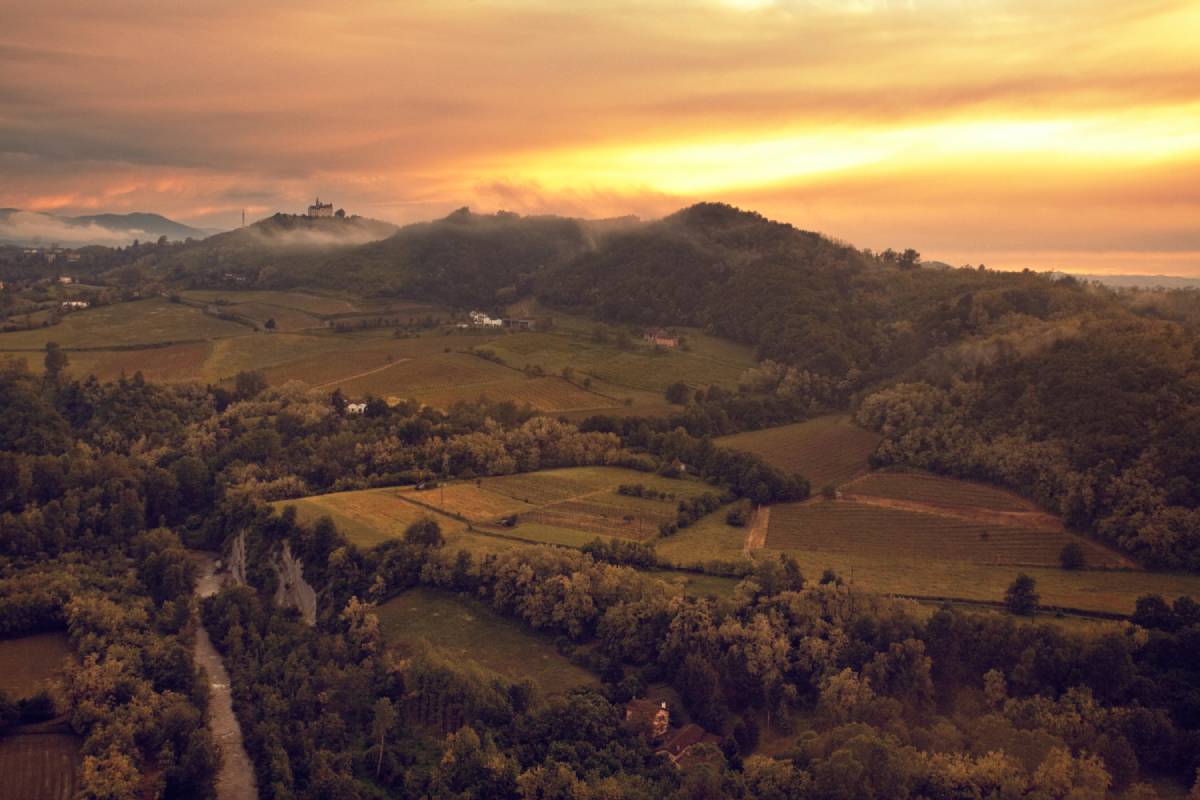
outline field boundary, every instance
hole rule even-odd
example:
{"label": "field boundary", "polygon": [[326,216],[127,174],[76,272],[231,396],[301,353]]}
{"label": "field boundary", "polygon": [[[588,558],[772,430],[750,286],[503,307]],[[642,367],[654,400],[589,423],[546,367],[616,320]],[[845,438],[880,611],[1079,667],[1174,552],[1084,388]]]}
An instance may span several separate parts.
{"label": "field boundary", "polygon": [[[230,339],[239,337],[216,337],[211,339],[187,339],[158,342],[103,346],[63,346],[59,348],[65,352],[128,352],[145,350],[164,349],[181,345],[202,344],[223,339]],[[0,347],[0,352],[19,353],[44,353],[46,348],[6,348]]]}
{"label": "field boundary", "polygon": [[[998,609],[1006,609],[1005,602],[997,600],[990,600],[972,599],[948,596],[923,595],[877,592],[894,598],[905,599],[928,603],[941,603],[977,606]],[[1130,619],[1130,615],[1110,612],[1082,609],[1071,607],[1052,605],[1039,605],[1035,616],[1030,618],[1036,620],[1037,616],[1052,615],[1060,613],[1066,615],[1115,621],[1126,621]]]}
{"label": "field boundary", "polygon": [[846,502],[925,514],[957,518],[969,521],[985,522],[1005,526],[1019,527],[1058,532],[1066,531],[1065,527],[1057,517],[1046,512],[1034,511],[1004,511],[993,509],[970,509],[960,506],[936,504],[844,492],[839,492],[838,502]]}
{"label": "field boundary", "polygon": [[414,360],[410,357],[405,357],[400,359],[389,362],[382,366],[352,375],[338,378],[330,381],[312,386],[313,389],[323,389],[342,382],[348,382],[382,372],[390,368]]}
{"label": "field boundary", "polygon": [[747,536],[743,552],[749,554],[753,551],[765,548],[769,528],[770,512],[770,507],[761,505],[755,508]]}

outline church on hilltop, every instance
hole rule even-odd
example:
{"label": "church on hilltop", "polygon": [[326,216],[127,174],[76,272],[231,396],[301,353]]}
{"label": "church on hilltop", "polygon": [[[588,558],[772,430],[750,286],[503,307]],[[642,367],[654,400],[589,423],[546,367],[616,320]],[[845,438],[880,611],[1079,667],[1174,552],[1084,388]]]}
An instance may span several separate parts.
{"label": "church on hilltop", "polygon": [[326,218],[334,216],[333,203],[322,203],[318,196],[313,205],[308,206],[307,217]]}

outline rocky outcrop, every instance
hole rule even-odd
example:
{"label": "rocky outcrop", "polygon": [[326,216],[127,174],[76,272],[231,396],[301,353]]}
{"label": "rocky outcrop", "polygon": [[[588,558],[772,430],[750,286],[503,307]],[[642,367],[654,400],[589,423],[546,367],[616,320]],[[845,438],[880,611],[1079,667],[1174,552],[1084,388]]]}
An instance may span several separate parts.
{"label": "rocky outcrop", "polygon": [[301,561],[293,555],[288,542],[284,541],[278,555],[273,563],[278,579],[275,601],[280,607],[292,607],[299,610],[304,621],[311,626],[316,624],[316,594],[312,586],[305,581]]}
{"label": "rocky outcrop", "polygon": [[[271,549],[270,564],[278,579],[274,600],[277,606],[296,608],[308,626],[315,625],[317,607],[315,589],[304,579],[302,562],[293,553],[288,542],[284,541],[280,547]],[[247,585],[246,569],[247,557],[246,535],[244,531],[236,536],[231,544],[228,569],[231,580],[240,585]]]}

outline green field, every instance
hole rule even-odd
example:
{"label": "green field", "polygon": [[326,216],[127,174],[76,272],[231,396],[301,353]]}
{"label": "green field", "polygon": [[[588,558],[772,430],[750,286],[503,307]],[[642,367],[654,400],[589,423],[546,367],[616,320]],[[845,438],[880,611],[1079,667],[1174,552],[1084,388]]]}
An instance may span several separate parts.
{"label": "green field", "polygon": [[97,348],[212,339],[246,334],[249,328],[205,314],[200,310],[161,297],[100,307],[66,314],[58,325],[26,331],[0,334],[0,350],[43,349],[48,341],[53,341],[65,348]]}
{"label": "green field", "polygon": [[[55,341],[71,351],[69,373],[108,380],[140,371],[148,380],[230,383],[240,371],[261,370],[273,386],[295,380],[322,390],[341,389],[349,398],[379,397],[394,402],[410,398],[445,410],[457,402],[485,398],[579,419],[595,414],[663,416],[674,409],[662,396],[670,383],[734,386],[741,373],[755,364],[752,349],[689,330],[687,348],[661,352],[641,342],[636,334],[626,350],[615,346],[616,327],[602,325],[608,339],[596,342],[591,321],[538,310],[538,319],[554,318],[553,328],[539,332],[462,331],[450,325],[397,339],[389,326],[338,333],[329,326],[383,318],[405,323],[430,317],[445,322],[447,311],[403,300],[363,299],[301,291],[188,290],[178,304],[161,297],[67,314],[59,325],[0,335],[0,351],[27,352],[26,360],[36,369],[46,341]],[[488,348],[503,360],[502,364],[468,355],[469,349]],[[528,365],[542,368],[544,375],[530,378],[522,371]],[[206,308],[237,317],[240,323],[205,313]],[[565,366],[575,371],[571,381],[561,377]],[[273,331],[264,329],[268,319],[276,321]]]}
{"label": "green field", "polygon": [[993,510],[1007,512],[1037,512],[1037,506],[1015,494],[990,485],[947,478],[916,470],[890,470],[871,473],[842,487],[843,493],[957,508]]}
{"label": "green field", "polygon": [[725,447],[755,454],[777,468],[802,475],[808,479],[815,491],[827,484],[841,484],[869,470],[868,459],[880,440],[879,436],[856,425],[847,416],[829,415],[800,423],[718,438],[715,443]]}
{"label": "green field", "polygon": [[191,301],[207,303],[222,303],[231,305],[252,303],[307,313],[313,316],[318,316],[353,313],[362,310],[362,306],[356,301],[335,296],[297,291],[292,292],[243,290],[190,290],[180,293],[183,298]]}
{"label": "green field", "polygon": [[661,352],[637,340],[630,349],[622,350],[610,341],[596,342],[589,332],[597,323],[587,322],[588,332],[564,324],[565,318],[555,314],[555,329],[548,332],[524,332],[505,337],[487,346],[508,364],[519,369],[527,365],[539,365],[548,373],[558,373],[568,365],[579,374],[620,387],[659,395],[671,384],[679,381],[695,385],[717,384],[733,388],[742,373],[756,364],[751,348],[694,333],[688,333],[688,348]]}
{"label": "green field", "polygon": [[79,787],[79,772],[82,761],[80,738],[72,735],[44,733],[0,737],[0,800],[73,800]]}
{"label": "green field", "polygon": [[699,566],[711,561],[737,561],[746,557],[744,552],[748,528],[729,526],[725,521],[727,509],[719,509],[667,538],[658,540],[654,548],[660,557],[675,565],[689,567]]}
{"label": "green field", "polygon": [[1089,611],[1132,614],[1138,596],[1154,593],[1173,598],[1183,595],[1200,596],[1200,576],[1142,571],[1065,571],[1058,568],[997,566],[959,561],[935,561],[897,557],[882,558],[849,554],[797,550],[788,552],[799,562],[805,575],[815,579],[827,568],[832,568],[845,579],[868,591],[927,598],[944,598],[996,602],[1003,600],[1005,590],[1020,571],[1035,579],[1042,604]]}
{"label": "green field", "polygon": [[355,545],[368,548],[387,540],[400,537],[408,526],[424,516],[435,516],[446,536],[465,530],[465,524],[455,519],[431,512],[414,504],[398,499],[399,493],[397,489],[385,488],[313,496],[294,500],[280,501],[273,504],[277,509],[291,504],[296,507],[298,519],[311,525],[322,516],[328,516],[342,533]]}
{"label": "green field", "polygon": [[[449,547],[478,553],[497,552],[526,544],[548,544],[579,547],[599,536],[646,540],[656,535],[659,523],[674,518],[677,500],[703,493],[712,487],[695,481],[666,479],[656,475],[611,467],[584,467],[552,470],[450,483],[433,489],[383,488],[320,495],[274,503],[275,508],[294,505],[301,520],[310,523],[328,515],[353,544],[367,548],[401,535],[406,527],[421,516],[430,515],[440,522]],[[673,494],[672,499],[656,500],[623,496],[615,491],[619,485],[636,483]],[[508,527],[501,524],[501,518],[517,514],[517,525]]]}
{"label": "green field", "polygon": [[[542,542],[574,545],[584,543],[597,535],[646,540],[656,535],[659,524],[674,518],[678,500],[712,490],[706,485],[695,481],[673,480],[631,470],[608,467],[590,467],[547,471],[485,479],[477,483],[457,483],[425,494],[440,508],[507,535]],[[619,495],[616,490],[620,484],[638,484],[674,495],[671,499],[655,500]],[[517,524],[510,528],[497,528],[500,517],[517,514]]]}
{"label": "green field", "polygon": [[476,664],[514,683],[529,679],[545,694],[562,693],[581,686],[599,686],[599,680],[589,672],[572,664],[556,651],[550,639],[525,628],[518,623],[497,614],[482,603],[466,596],[419,587],[406,592],[382,605],[376,610],[385,640],[402,653],[410,652],[423,641],[455,661]]}
{"label": "green field", "polygon": [[988,523],[949,516],[929,514],[843,501],[816,500],[802,503],[772,506],[766,545],[770,549],[818,551],[881,558],[898,558],[999,565],[1055,567],[1064,544],[1075,541],[1084,548],[1089,565],[1119,567],[1127,563],[1095,543],[1064,531]]}
{"label": "green field", "polygon": [[11,699],[19,699],[31,696],[44,687],[59,674],[71,654],[66,635],[61,633],[43,633],[12,639],[0,640],[0,690]]}

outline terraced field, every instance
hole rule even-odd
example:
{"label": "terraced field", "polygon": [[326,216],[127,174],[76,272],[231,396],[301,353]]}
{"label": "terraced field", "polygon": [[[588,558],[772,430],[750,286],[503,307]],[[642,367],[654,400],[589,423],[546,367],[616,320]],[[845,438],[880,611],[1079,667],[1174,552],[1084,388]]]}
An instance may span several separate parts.
{"label": "terraced field", "polygon": [[819,551],[885,558],[928,559],[934,561],[961,561],[980,564],[1024,566],[1056,566],[1061,548],[1069,542],[1078,542],[1084,549],[1090,566],[1128,567],[1127,561],[1090,541],[1066,532],[1008,525],[987,524],[954,517],[920,513],[849,502],[818,500],[803,503],[772,506],[766,546],[772,549]]}
{"label": "terraced field", "polygon": [[869,457],[879,443],[879,436],[856,425],[847,416],[831,415],[800,423],[718,438],[715,443],[725,447],[755,454],[779,469],[800,474],[807,477],[815,491],[827,484],[841,484],[867,471]]}
{"label": "terraced field", "polygon": [[980,509],[1007,512],[1038,512],[1035,505],[1015,494],[990,485],[947,478],[918,470],[888,471],[871,473],[842,486],[842,491],[848,495],[890,499],[929,505],[968,509]]}
{"label": "terraced field", "polygon": [[69,734],[43,733],[0,737],[0,800],[73,800],[79,788],[79,772],[82,762],[80,738]]}
{"label": "terraced field", "polygon": [[[423,515],[433,515],[441,525],[449,545],[477,552],[497,552],[526,544],[550,544],[578,547],[602,535],[644,540],[656,535],[659,523],[674,518],[677,501],[712,489],[695,481],[672,480],[631,470],[606,467],[587,467],[552,470],[453,483],[426,490],[386,488],[328,494],[273,503],[274,507],[295,506],[300,520],[312,523],[322,516],[329,516],[350,541],[366,548],[401,535],[407,526]],[[619,485],[636,483],[672,494],[671,499],[657,500],[623,496],[615,491]],[[501,518],[517,514],[517,525],[510,527],[501,524]]]}
{"label": "terraced field", "polygon": [[411,652],[425,643],[456,662],[477,665],[514,683],[530,679],[543,694],[559,694],[581,686],[597,687],[600,683],[595,675],[573,664],[557,652],[549,638],[528,630],[516,622],[497,614],[484,604],[466,596],[422,588],[407,591],[376,609],[385,641],[402,654]]}

